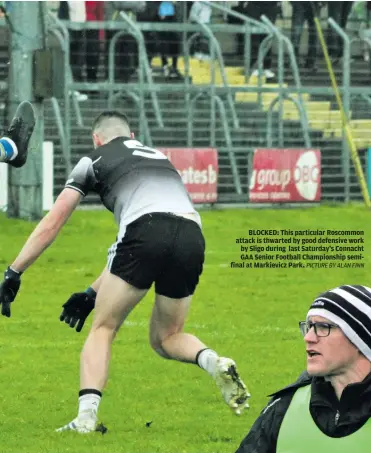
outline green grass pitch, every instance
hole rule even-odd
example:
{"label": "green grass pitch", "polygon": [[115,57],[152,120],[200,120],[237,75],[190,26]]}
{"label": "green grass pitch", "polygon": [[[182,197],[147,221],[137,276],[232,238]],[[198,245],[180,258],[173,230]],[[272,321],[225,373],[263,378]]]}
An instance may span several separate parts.
{"label": "green grass pitch", "polygon": [[[110,379],[100,407],[100,419],[109,429],[109,433],[84,436],[73,433],[55,433],[54,429],[72,420],[76,416],[80,351],[88,330],[89,322],[79,335],[58,320],[61,306],[72,292],[84,290],[100,272],[105,263],[108,247],[115,241],[116,229],[111,215],[106,212],[76,212],[53,245],[23,276],[21,289],[12,308],[12,318],[0,318],[0,377],[1,393],[0,416],[0,450],[5,453],[26,452],[83,453],[234,452],[267,401],[266,395],[293,381],[305,367],[304,347],[297,325],[304,317],[311,301],[321,291],[345,283],[370,285],[370,214],[363,206],[327,207],[313,209],[283,210],[241,210],[203,212],[202,217],[207,245],[204,273],[194,299],[186,330],[196,335],[221,355],[230,356],[235,360],[252,393],[251,409],[239,417],[232,414],[223,402],[212,379],[198,367],[164,360],[152,351],[148,343],[148,324],[153,296],[152,291],[130,316],[114,343]],[[365,230],[366,256],[364,269],[230,269],[229,262],[238,260],[240,253],[236,238],[247,235],[247,230],[253,228],[315,229],[319,228]],[[35,224],[7,219],[3,213],[0,217],[0,261],[4,270],[13,260]]]}

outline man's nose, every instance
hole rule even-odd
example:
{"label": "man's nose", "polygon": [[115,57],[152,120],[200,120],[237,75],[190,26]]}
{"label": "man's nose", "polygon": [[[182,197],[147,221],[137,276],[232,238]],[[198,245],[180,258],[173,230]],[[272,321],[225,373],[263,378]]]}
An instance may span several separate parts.
{"label": "man's nose", "polygon": [[304,337],[305,342],[316,342],[318,341],[318,337],[315,332],[314,327],[311,327],[307,333]]}

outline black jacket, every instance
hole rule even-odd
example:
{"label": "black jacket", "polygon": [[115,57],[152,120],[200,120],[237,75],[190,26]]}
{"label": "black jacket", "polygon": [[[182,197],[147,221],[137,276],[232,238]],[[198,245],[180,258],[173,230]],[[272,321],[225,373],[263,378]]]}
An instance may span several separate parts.
{"label": "black jacket", "polygon": [[310,411],[313,419],[318,427],[327,435],[331,437],[344,437],[353,433],[366,423],[371,416],[371,373],[360,383],[348,385],[343,391],[340,401],[338,400],[331,384],[320,377],[311,378],[305,371],[295,383],[273,394],[271,400],[262,412],[241,444],[236,453],[276,453],[277,440],[281,424],[295,392],[299,388],[311,384],[311,392]]}

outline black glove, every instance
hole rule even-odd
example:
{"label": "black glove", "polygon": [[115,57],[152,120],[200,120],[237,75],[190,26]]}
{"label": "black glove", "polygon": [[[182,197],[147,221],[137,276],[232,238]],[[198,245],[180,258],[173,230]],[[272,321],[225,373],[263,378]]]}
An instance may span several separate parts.
{"label": "black glove", "polygon": [[10,305],[14,300],[17,294],[21,284],[20,278],[22,273],[17,272],[9,267],[8,267],[4,274],[4,281],[0,285],[0,304],[2,305],[1,312],[2,316],[10,317],[11,315]]}
{"label": "black glove", "polygon": [[76,331],[79,332],[81,331],[84,324],[91,311],[94,309],[95,303],[96,292],[92,288],[88,288],[85,292],[77,293],[72,294],[68,300],[63,306],[63,310],[60,316],[60,321],[63,321],[68,324],[72,328],[76,327]]}

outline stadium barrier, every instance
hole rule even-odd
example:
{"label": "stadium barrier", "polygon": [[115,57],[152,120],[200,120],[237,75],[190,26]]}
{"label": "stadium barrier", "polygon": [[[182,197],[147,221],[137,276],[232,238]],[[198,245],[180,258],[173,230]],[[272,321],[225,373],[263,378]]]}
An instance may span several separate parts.
{"label": "stadium barrier", "polygon": [[213,203],[217,202],[218,163],[218,150],[211,148],[159,148],[168,158],[178,171],[184,183],[191,198],[194,203]]}
{"label": "stadium barrier", "polygon": [[[246,33],[246,25],[210,24],[207,34],[200,24],[180,23],[174,24],[122,22],[94,22],[83,24],[54,21],[52,30],[62,30],[65,65],[66,74],[70,74],[68,30],[109,30],[116,33],[131,32],[141,43],[140,33],[170,30],[177,31],[182,37],[182,47],[187,50],[190,37],[196,33],[228,37],[223,42],[221,58],[206,62],[197,62],[185,51],[179,59],[183,80],[175,82],[154,79],[139,60],[137,77],[125,83],[107,79],[101,74],[97,83],[77,83],[68,75],[63,98],[57,100],[61,113],[58,127],[48,124],[46,132],[55,145],[55,195],[63,185],[68,165],[71,167],[91,144],[87,125],[99,110],[108,106],[125,107],[140,138],[151,146],[189,147],[189,136],[194,148],[212,147],[218,150],[218,201],[225,203],[246,203],[249,199],[249,173],[253,160],[253,150],[263,148],[298,148],[317,149],[321,151],[321,187],[322,201],[346,201],[361,200],[359,187],[345,141],[341,118],[334,102],[334,96],[328,80],[318,85],[310,82],[310,74],[306,76],[301,67],[298,75],[295,70],[295,60],[287,70],[287,57],[291,60],[290,44],[280,30],[273,30],[281,38],[272,40],[273,31],[267,33],[267,25],[259,30],[266,36],[260,48],[258,66],[262,68],[263,57],[271,44],[274,48],[274,60],[277,70],[278,83],[269,83],[260,76],[254,77],[245,70],[246,62],[244,58],[233,66],[225,42],[233,42],[236,35]],[[348,86],[348,81],[362,76],[354,69],[358,66],[348,60],[347,54],[341,67],[336,68],[337,76],[341,82],[340,93],[345,102],[349,99],[349,114],[357,148],[360,153],[362,168],[366,168],[366,150],[370,145],[371,86]],[[76,91],[90,93],[99,92],[100,96],[89,101],[86,108],[70,95]],[[110,46],[109,71],[114,74],[117,62],[114,57],[115,47]],[[186,123],[185,119],[197,97],[193,121]],[[230,96],[237,115],[238,127],[231,115]],[[218,107],[220,99],[226,113]],[[141,45],[142,56],[148,51]],[[58,136],[65,150],[62,154]],[[256,27],[249,32],[259,32]],[[282,49],[277,45],[282,41]]]}
{"label": "stadium barrier", "polygon": [[[45,141],[42,147],[42,167],[43,171],[42,184],[43,184],[42,201],[43,210],[46,211],[50,210],[54,203],[54,147],[53,142]],[[0,211],[6,212],[8,203],[8,165],[6,164],[0,163]]]}
{"label": "stadium barrier", "polygon": [[314,149],[256,149],[254,152],[252,169],[249,179],[250,183],[249,192],[249,201],[253,203],[294,203],[317,202],[321,201],[321,154],[320,150]]}

